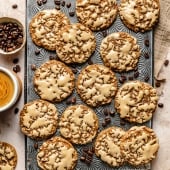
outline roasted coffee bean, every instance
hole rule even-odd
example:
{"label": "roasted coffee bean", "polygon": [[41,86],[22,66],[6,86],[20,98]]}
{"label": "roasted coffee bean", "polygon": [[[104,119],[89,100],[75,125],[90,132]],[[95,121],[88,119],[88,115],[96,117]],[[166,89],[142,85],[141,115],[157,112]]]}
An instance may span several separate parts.
{"label": "roasted coffee bean", "polygon": [[93,63],[94,62],[90,59],[87,60],[89,61],[87,61],[89,65],[92,65]]}
{"label": "roasted coffee bean", "polygon": [[164,104],[162,103],[158,103],[158,107],[163,108],[164,106]]}
{"label": "roasted coffee bean", "polygon": [[72,97],[71,99],[71,103],[74,104],[76,103],[76,97]]}
{"label": "roasted coffee bean", "polygon": [[87,159],[86,157],[85,162],[86,164],[90,165],[92,161],[91,159]]}
{"label": "roasted coffee bean", "polygon": [[15,9],[19,6],[17,4],[13,4],[12,7],[14,9]]}
{"label": "roasted coffee bean", "polygon": [[34,72],[36,69],[36,65],[35,64],[31,64],[31,68]]}
{"label": "roasted coffee bean", "polygon": [[14,111],[15,115],[16,114],[19,112],[19,108],[15,108]]}
{"label": "roasted coffee bean", "polygon": [[67,105],[71,104],[71,99],[67,99],[66,102]]}
{"label": "roasted coffee bean", "polygon": [[148,53],[144,53],[144,57],[147,59],[150,57]]}
{"label": "roasted coffee bean", "polygon": [[146,76],[144,80],[146,82],[148,82],[150,78],[148,77],[150,76]]}
{"label": "roasted coffee bean", "polygon": [[102,123],[102,126],[105,127],[107,126],[105,119]]}
{"label": "roasted coffee bean", "polygon": [[38,6],[42,6],[43,4],[42,0],[37,0],[37,2]]}
{"label": "roasted coffee bean", "polygon": [[35,50],[35,55],[39,55],[40,54],[40,50],[38,49]]}
{"label": "roasted coffee bean", "polygon": [[120,125],[124,126],[126,124],[124,120],[121,119],[120,121]]}
{"label": "roasted coffee bean", "polygon": [[102,30],[103,37],[106,37],[107,35],[107,31],[105,29],[103,32]]}
{"label": "roasted coffee bean", "polygon": [[106,117],[105,120],[106,123],[109,124],[111,123],[111,118],[110,117]]}
{"label": "roasted coffee bean", "polygon": [[69,14],[72,18],[75,14],[75,12],[71,11],[73,12],[69,12]]}
{"label": "roasted coffee bean", "polygon": [[130,80],[133,80],[133,78],[134,77],[130,76],[129,75],[128,80],[132,81]]}
{"label": "roasted coffee bean", "polygon": [[64,8],[65,5],[65,1],[62,1],[61,4]]}
{"label": "roasted coffee bean", "polygon": [[139,73],[140,72],[136,71],[134,73],[134,78],[138,78],[139,77]]}
{"label": "roasted coffee bean", "polygon": [[120,83],[124,83],[127,79],[126,76],[122,76],[124,75],[120,76],[119,81]]}
{"label": "roasted coffee bean", "polygon": [[105,108],[103,112],[105,116],[108,116],[110,112],[109,109],[106,108],[106,110]]}
{"label": "roasted coffee bean", "polygon": [[144,42],[145,46],[149,47],[149,40],[147,38]]}
{"label": "roasted coffee bean", "polygon": [[73,73],[76,74],[77,73],[77,69],[75,68],[71,68]]}
{"label": "roasted coffee bean", "polygon": [[14,58],[13,61],[14,64],[16,64],[20,61],[19,60],[18,58]]}
{"label": "roasted coffee bean", "polygon": [[34,147],[37,151],[38,147],[38,143],[36,141],[34,144]]}
{"label": "roasted coffee bean", "polygon": [[165,60],[164,63],[165,66],[168,66],[169,64],[169,60]]}
{"label": "roasted coffee bean", "polygon": [[66,6],[68,8],[70,8],[71,7],[71,3],[67,3]]}
{"label": "roasted coffee bean", "polygon": [[158,81],[156,81],[155,84],[156,87],[160,87],[161,85],[162,84]]}
{"label": "roasted coffee bean", "polygon": [[87,153],[91,158],[93,156],[93,152],[89,149],[87,152]]}
{"label": "roasted coffee bean", "polygon": [[60,10],[60,6],[58,5],[56,5],[55,9],[58,10]]}
{"label": "roasted coffee bean", "polygon": [[60,0],[54,0],[55,5],[59,5],[60,7]]}
{"label": "roasted coffee bean", "polygon": [[87,148],[83,148],[83,152],[86,153],[87,153],[89,149]]}
{"label": "roasted coffee bean", "polygon": [[56,60],[56,56],[54,56],[50,55],[49,58],[51,60]]}
{"label": "roasted coffee bean", "polygon": [[80,161],[84,162],[86,159],[85,157],[81,156],[80,159]]}
{"label": "roasted coffee bean", "polygon": [[110,116],[114,117],[115,116],[115,112],[114,111],[110,111]]}
{"label": "roasted coffee bean", "polygon": [[20,72],[21,69],[19,65],[15,65],[17,66],[13,67],[13,70],[15,73]]}
{"label": "roasted coffee bean", "polygon": [[47,2],[47,0],[42,0],[43,4],[46,4]]}

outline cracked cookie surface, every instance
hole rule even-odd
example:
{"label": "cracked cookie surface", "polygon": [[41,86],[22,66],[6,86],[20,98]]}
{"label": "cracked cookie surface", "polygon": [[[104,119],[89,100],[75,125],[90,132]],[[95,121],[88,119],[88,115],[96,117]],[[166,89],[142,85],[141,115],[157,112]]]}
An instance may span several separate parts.
{"label": "cracked cookie surface", "polygon": [[34,74],[34,78],[33,83],[34,81],[34,86],[35,90],[37,93],[41,98],[42,99],[47,100],[53,102],[59,102],[63,100],[69,96],[72,92],[74,88],[74,82],[75,78],[73,73],[71,69],[63,63],[59,61],[54,60],[50,60],[43,64],[36,70]]}
{"label": "cracked cookie surface", "polygon": [[58,113],[57,109],[54,104],[48,102],[43,100],[38,100],[40,99],[36,100],[35,100],[24,105],[23,109],[21,110],[20,117],[20,127],[22,132],[29,137],[38,140],[40,140],[48,138],[54,134],[56,132],[58,124]]}
{"label": "cracked cookie surface", "polygon": [[78,156],[77,152],[71,144],[66,140],[60,137],[56,136],[44,142],[40,147],[37,154],[37,162],[39,167],[43,170],[73,170],[77,162]]}
{"label": "cracked cookie surface", "polygon": [[109,35],[105,38],[102,41],[102,42],[100,46],[100,53],[104,62],[105,65],[109,67],[113,70],[118,72],[127,71],[133,70],[137,65],[140,55],[140,48],[138,44],[137,43],[137,39],[129,34],[124,32],[117,32]]}
{"label": "cracked cookie surface", "polygon": [[91,142],[94,137],[95,137],[98,130],[98,118],[93,110],[88,107],[84,105],[75,105],[67,108],[62,114],[59,125],[60,127],[60,131],[61,135],[71,142],[77,144],[85,144]]}
{"label": "cracked cookie surface", "polygon": [[151,119],[153,114],[155,111],[157,106],[158,98],[156,89],[154,88],[149,84],[144,82],[138,81],[130,81],[124,84],[119,88],[115,97],[115,107],[117,111],[120,115],[120,117],[125,119],[131,122],[143,123]]}
{"label": "cracked cookie surface", "polygon": [[103,105],[111,102],[117,90],[117,79],[114,73],[108,68],[102,65],[98,64],[94,64],[86,67],[81,71],[78,77],[76,87],[78,93],[83,101],[87,104],[93,107],[95,107]]}
{"label": "cracked cookie surface", "polygon": [[32,39],[35,44],[48,50],[56,51],[56,42],[58,39],[59,34],[63,27],[69,24],[70,24],[70,22],[66,15],[60,11],[53,9],[47,9],[49,10],[44,10],[37,13],[32,19],[29,25],[29,29],[30,33]]}

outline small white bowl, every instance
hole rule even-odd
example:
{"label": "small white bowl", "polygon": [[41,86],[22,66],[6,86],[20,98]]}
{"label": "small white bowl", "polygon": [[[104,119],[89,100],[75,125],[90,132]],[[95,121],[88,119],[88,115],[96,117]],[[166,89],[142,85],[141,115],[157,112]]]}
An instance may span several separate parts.
{"label": "small white bowl", "polygon": [[0,66],[0,72],[2,72],[8,76],[9,76],[9,77],[12,81],[13,82],[14,90],[13,96],[9,102],[10,103],[8,103],[4,106],[0,107],[0,112],[6,111],[7,110],[13,106],[17,101],[20,96],[21,92],[21,82],[20,80],[15,73],[5,68]]}
{"label": "small white bowl", "polygon": [[22,45],[18,48],[10,52],[6,52],[1,49],[0,50],[0,54],[5,55],[9,55],[14,54],[21,50],[25,44],[26,40],[26,35],[25,30],[21,22],[18,20],[14,18],[5,17],[1,17],[0,19],[0,23],[3,23],[10,22],[18,24],[22,29],[23,31],[23,41]]}

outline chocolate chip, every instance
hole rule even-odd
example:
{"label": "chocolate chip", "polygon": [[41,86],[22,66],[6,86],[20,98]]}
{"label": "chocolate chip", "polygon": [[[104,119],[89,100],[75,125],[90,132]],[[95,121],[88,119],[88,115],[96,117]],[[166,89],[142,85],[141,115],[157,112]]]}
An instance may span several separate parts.
{"label": "chocolate chip", "polygon": [[144,53],[144,57],[147,59],[150,57],[148,53]]}
{"label": "chocolate chip", "polygon": [[61,3],[61,7],[62,5],[64,8],[65,4],[65,1],[62,1]]}
{"label": "chocolate chip", "polygon": [[81,156],[80,159],[80,161],[84,162],[86,159],[85,157]]}
{"label": "chocolate chip", "polygon": [[125,121],[121,119],[120,121],[120,125],[124,126],[125,125]]}
{"label": "chocolate chip", "polygon": [[83,148],[83,152],[86,153],[87,153],[89,149],[87,148]]}
{"label": "chocolate chip", "polygon": [[14,9],[15,9],[19,6],[17,4],[13,4],[12,7]]}
{"label": "chocolate chip", "polygon": [[72,97],[71,99],[71,103],[74,104],[76,103],[76,97]]}
{"label": "chocolate chip", "polygon": [[149,47],[149,40],[147,38],[144,42],[145,46]]}
{"label": "chocolate chip", "polygon": [[92,65],[93,63],[94,62],[90,59],[87,60],[89,61],[87,61],[89,65]]}
{"label": "chocolate chip", "polygon": [[114,111],[110,111],[110,116],[114,117],[115,116],[115,112]]}
{"label": "chocolate chip", "polygon": [[87,152],[87,153],[91,158],[93,156],[93,152],[89,149]]}
{"label": "chocolate chip", "polygon": [[56,10],[60,10],[60,6],[58,4],[55,8]]}
{"label": "chocolate chip", "polygon": [[37,2],[38,6],[42,6],[43,4],[42,0],[37,0]]}
{"label": "chocolate chip", "polygon": [[85,162],[86,164],[90,165],[92,161],[91,159],[87,159],[86,157]]}
{"label": "chocolate chip", "polygon": [[13,67],[13,70],[15,73],[20,72],[21,69],[19,65],[17,65]]}
{"label": "chocolate chip", "polygon": [[36,65],[35,64],[31,64],[31,68],[34,72],[36,69]]}
{"label": "chocolate chip", "polygon": [[158,107],[163,108],[164,106],[164,104],[162,103],[158,103]]}
{"label": "chocolate chip", "polygon": [[107,126],[106,121],[105,123],[105,119],[102,123],[102,126],[105,127]]}
{"label": "chocolate chip", "polygon": [[109,124],[111,123],[111,118],[110,117],[106,117],[105,120],[106,123]]}
{"label": "chocolate chip", "polygon": [[102,30],[103,37],[106,37],[107,35],[107,31],[105,29],[103,32]]}
{"label": "chocolate chip", "polygon": [[72,18],[75,14],[75,12],[71,11],[73,12],[69,12],[69,14]]}
{"label": "chocolate chip", "polygon": [[123,83],[127,80],[126,76],[121,75],[119,79],[120,84],[121,83]]}
{"label": "chocolate chip", "polygon": [[71,104],[71,99],[67,99],[66,102],[67,105]]}
{"label": "chocolate chip", "polygon": [[14,64],[16,64],[20,61],[19,60],[18,58],[14,58],[13,61]]}
{"label": "chocolate chip", "polygon": [[19,108],[15,108],[14,111],[15,115],[16,114],[19,112]]}
{"label": "chocolate chip", "polygon": [[162,84],[158,81],[156,81],[155,84],[156,87],[160,87],[161,85]]}
{"label": "chocolate chip", "polygon": [[36,141],[34,144],[34,147],[37,151],[38,147],[38,143]]}
{"label": "chocolate chip", "polygon": [[70,8],[71,7],[71,3],[67,3],[66,6],[68,8]]}
{"label": "chocolate chip", "polygon": [[110,112],[107,108],[106,109],[105,108],[103,112],[105,116],[108,116]]}
{"label": "chocolate chip", "polygon": [[130,76],[129,75],[128,80],[132,81],[130,80],[133,80],[133,78],[134,77]]}
{"label": "chocolate chip", "polygon": [[148,82],[150,78],[148,77],[150,76],[146,76],[144,79],[145,82]]}
{"label": "chocolate chip", "polygon": [[165,66],[168,66],[169,64],[169,60],[165,60],[164,63]]}
{"label": "chocolate chip", "polygon": [[136,71],[134,73],[134,78],[138,78],[139,77],[139,73],[140,72]]}
{"label": "chocolate chip", "polygon": [[77,69],[75,68],[71,68],[73,73],[76,74],[77,73]]}
{"label": "chocolate chip", "polygon": [[54,0],[55,5],[56,5],[60,6],[60,0]]}
{"label": "chocolate chip", "polygon": [[35,50],[35,55],[39,55],[40,54],[40,50],[38,49]]}

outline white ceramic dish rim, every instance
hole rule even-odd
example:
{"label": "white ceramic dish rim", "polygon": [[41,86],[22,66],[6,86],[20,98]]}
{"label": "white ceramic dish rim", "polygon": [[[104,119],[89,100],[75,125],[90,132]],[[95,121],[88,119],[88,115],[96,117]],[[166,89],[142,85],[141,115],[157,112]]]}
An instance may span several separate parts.
{"label": "white ceramic dish rim", "polygon": [[9,76],[11,79],[13,83],[14,87],[14,93],[12,98],[10,102],[4,106],[2,107],[0,107],[0,112],[2,112],[9,109],[11,107],[15,104],[18,99],[18,98],[20,94],[20,85],[18,79],[14,74],[15,73],[11,73],[13,72],[5,68],[0,66],[0,72],[2,72]]}

